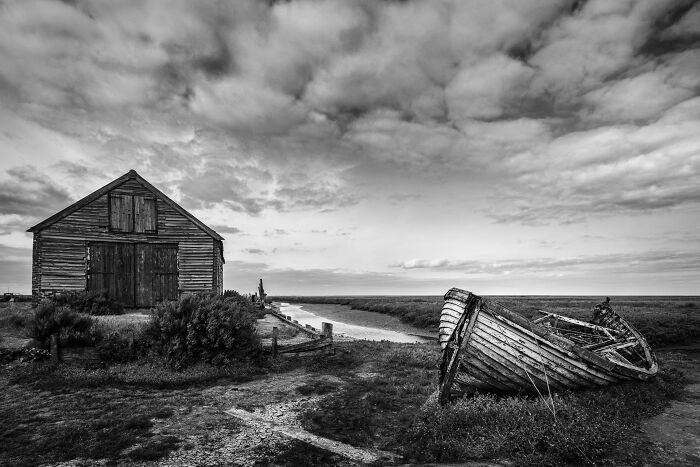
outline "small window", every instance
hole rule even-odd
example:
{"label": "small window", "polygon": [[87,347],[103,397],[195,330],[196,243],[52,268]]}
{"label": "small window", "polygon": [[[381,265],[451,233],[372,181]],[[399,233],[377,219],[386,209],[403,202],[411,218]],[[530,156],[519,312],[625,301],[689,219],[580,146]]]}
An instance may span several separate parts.
{"label": "small window", "polygon": [[156,199],[139,196],[115,194],[110,194],[110,215],[110,230],[117,232],[156,233],[157,229],[157,220]]}

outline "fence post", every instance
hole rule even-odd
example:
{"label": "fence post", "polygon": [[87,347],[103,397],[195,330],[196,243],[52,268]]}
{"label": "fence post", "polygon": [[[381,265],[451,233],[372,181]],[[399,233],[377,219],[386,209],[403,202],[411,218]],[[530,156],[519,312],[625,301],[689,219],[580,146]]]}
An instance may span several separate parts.
{"label": "fence post", "polygon": [[322,324],[322,335],[327,339],[330,341],[330,345],[326,347],[326,352],[324,353],[329,354],[333,352],[332,346],[333,338],[333,327],[332,323],[324,322]]}
{"label": "fence post", "polygon": [[273,358],[277,357],[277,353],[278,337],[279,332],[277,327],[273,327],[272,332],[272,345],[271,349]]}
{"label": "fence post", "polygon": [[333,330],[332,332],[333,327],[332,323],[323,322],[322,325],[322,334],[326,337],[332,340],[332,338]]}
{"label": "fence post", "polygon": [[59,343],[58,334],[52,334],[50,338],[50,346],[51,358],[52,362],[57,363],[60,361],[59,348]]}

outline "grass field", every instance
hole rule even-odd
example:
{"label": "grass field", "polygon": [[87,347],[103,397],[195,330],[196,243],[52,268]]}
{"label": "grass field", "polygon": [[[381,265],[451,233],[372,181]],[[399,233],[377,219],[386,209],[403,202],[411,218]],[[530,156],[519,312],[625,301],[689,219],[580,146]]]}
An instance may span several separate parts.
{"label": "grass field", "polygon": [[[639,433],[640,423],[661,412],[682,391],[684,378],[678,370],[684,361],[660,355],[661,373],[652,381],[579,392],[562,392],[553,396],[556,416],[536,397],[525,395],[508,396],[480,395],[441,407],[429,398],[436,390],[440,352],[436,343],[420,344],[358,341],[337,343],[335,355],[268,361],[259,366],[248,364],[222,369],[201,363],[177,372],[155,357],[94,368],[13,361],[3,364],[0,373],[0,465],[35,465],[81,458],[88,464],[100,458],[114,464],[152,461],[189,448],[194,438],[203,452],[215,450],[218,443],[237,438],[242,428],[223,411],[232,404],[248,409],[279,403],[292,398],[321,398],[320,403],[301,412],[301,423],[310,432],[358,446],[388,450],[402,455],[405,462],[458,462],[470,460],[510,461],[518,465],[606,464],[627,465],[663,463],[663,453]],[[612,297],[613,307],[636,325],[655,344],[700,343],[698,297]],[[438,297],[333,297],[355,307],[404,316],[411,313],[437,316],[442,300]],[[586,297],[498,297],[499,302],[528,316],[541,309],[584,318],[598,299]],[[262,465],[289,465],[290,458],[299,464],[338,465],[338,457],[291,442],[286,450],[262,454]],[[0,335],[8,339],[26,336],[26,326],[33,313],[26,304],[0,306]],[[291,374],[303,382],[298,387],[283,387],[266,399],[259,391],[243,392],[237,389],[248,382],[266,386]],[[106,318],[103,324],[110,332],[138,333],[138,324],[130,320]],[[212,399],[208,393],[226,394],[226,399]]]}
{"label": "grass field", "polygon": [[[690,344],[700,340],[700,297],[694,296],[685,297],[677,296],[622,296],[618,297],[610,296],[613,309],[637,328],[647,339],[652,347],[659,347]],[[279,296],[272,300],[293,303],[321,303],[346,305],[356,309],[393,315],[405,322],[420,328],[437,330],[443,300],[440,296],[333,296],[321,297],[299,296]],[[497,301],[506,307],[529,318],[539,315],[538,310],[548,311],[585,320],[590,317],[594,306],[606,297],[564,296],[492,296],[487,298]]]}

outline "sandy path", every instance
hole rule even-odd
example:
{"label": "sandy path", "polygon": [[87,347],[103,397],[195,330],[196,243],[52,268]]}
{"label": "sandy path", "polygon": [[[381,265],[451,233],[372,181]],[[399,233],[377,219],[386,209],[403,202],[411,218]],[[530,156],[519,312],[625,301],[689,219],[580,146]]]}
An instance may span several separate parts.
{"label": "sandy path", "polygon": [[692,348],[666,353],[664,360],[671,362],[683,370],[688,380],[685,394],[678,400],[673,401],[669,407],[661,414],[644,423],[643,430],[648,437],[663,453],[663,461],[648,464],[651,465],[700,466],[700,349]]}
{"label": "sandy path", "polygon": [[209,418],[207,412],[215,411],[228,416],[231,423],[210,422],[205,430],[197,430],[185,440],[189,449],[181,449],[173,452],[167,457],[157,462],[159,466],[176,467],[195,465],[226,465],[253,466],[261,462],[266,462],[271,456],[287,447],[292,439],[341,455],[346,461],[341,465],[361,465],[379,460],[394,459],[394,454],[357,448],[343,443],[313,435],[302,428],[300,414],[322,401],[322,396],[303,396],[295,389],[313,380],[321,380],[342,384],[342,379],[327,375],[312,375],[303,369],[284,374],[275,374],[263,379],[239,384],[217,386],[205,389],[202,394],[209,402],[206,406],[194,408],[181,417],[161,422],[163,427],[156,427],[155,432],[173,429],[173,425],[186,425],[202,424],[201,420]]}

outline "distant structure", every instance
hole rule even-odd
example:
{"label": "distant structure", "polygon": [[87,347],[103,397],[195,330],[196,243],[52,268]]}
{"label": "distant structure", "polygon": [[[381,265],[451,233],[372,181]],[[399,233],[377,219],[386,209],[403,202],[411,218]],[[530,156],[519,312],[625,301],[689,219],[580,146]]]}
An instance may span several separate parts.
{"label": "distant structure", "polygon": [[34,300],[50,294],[73,291],[107,291],[109,296],[120,301],[127,307],[148,307],[161,301],[177,299],[183,292],[207,292],[223,293],[223,238],[140,176],[136,171],[131,170],[127,173],[28,230],[33,233],[32,292]]}
{"label": "distant structure", "polygon": [[262,279],[259,279],[258,289],[258,293],[260,301],[260,308],[263,309],[265,308],[265,303],[266,295],[267,295],[264,290],[263,281]]}

